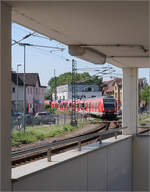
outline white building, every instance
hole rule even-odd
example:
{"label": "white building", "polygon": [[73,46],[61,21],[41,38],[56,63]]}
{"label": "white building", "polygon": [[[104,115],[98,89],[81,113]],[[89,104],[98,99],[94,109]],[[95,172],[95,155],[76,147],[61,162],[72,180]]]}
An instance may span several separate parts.
{"label": "white building", "polygon": [[[102,93],[98,85],[97,84],[89,83],[84,84],[86,83],[82,84],[76,84],[75,87],[76,96],[74,96],[78,99],[87,98],[91,98],[98,97],[102,96]],[[58,86],[57,89],[57,99],[64,100],[68,100],[72,99],[72,86],[71,84],[67,84],[67,85]],[[54,99],[54,94],[53,97]]]}
{"label": "white building", "polygon": [[[26,111],[30,113],[42,111],[44,110],[44,98],[46,91],[46,86],[41,86],[39,76],[39,74],[35,73],[26,73]],[[18,87],[17,84],[17,73],[12,72],[12,81],[11,94],[12,108],[12,112],[18,111],[16,112],[22,112],[23,110],[24,92],[24,75],[23,73],[19,73],[18,76]]]}

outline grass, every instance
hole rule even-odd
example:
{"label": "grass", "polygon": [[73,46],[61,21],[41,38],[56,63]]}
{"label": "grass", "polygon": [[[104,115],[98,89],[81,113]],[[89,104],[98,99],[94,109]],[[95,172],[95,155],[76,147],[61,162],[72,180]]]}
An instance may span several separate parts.
{"label": "grass", "polygon": [[32,143],[38,140],[43,140],[44,138],[53,137],[57,135],[64,134],[64,133],[72,131],[80,127],[81,125],[81,124],[77,127],[67,124],[65,125],[60,125],[46,126],[48,125],[42,126],[30,127],[26,128],[26,132],[25,133],[22,131],[13,131],[11,135],[12,141],[12,146],[17,146],[23,144],[27,144]]}
{"label": "grass", "polygon": [[14,130],[11,134],[12,147],[13,146],[18,146],[22,144],[29,144],[34,142],[38,140],[43,140],[44,138],[53,137],[57,135],[63,134],[67,132],[73,131],[79,128],[83,128],[83,126],[84,126],[91,123],[97,123],[102,121],[99,119],[90,119],[82,122],[79,122],[77,127],[73,126],[69,125],[71,124],[59,125],[50,125],[52,126],[46,125],[42,125],[31,127],[27,127],[25,133],[21,130]]}
{"label": "grass", "polygon": [[150,115],[145,114],[141,116],[140,115],[138,123],[141,125],[145,125],[149,123],[150,123]]}

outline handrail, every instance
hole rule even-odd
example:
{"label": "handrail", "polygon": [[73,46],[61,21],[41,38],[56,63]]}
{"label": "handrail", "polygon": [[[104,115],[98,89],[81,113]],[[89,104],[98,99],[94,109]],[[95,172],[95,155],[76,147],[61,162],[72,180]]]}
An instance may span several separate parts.
{"label": "handrail", "polygon": [[120,130],[121,132],[122,130],[128,128],[126,127],[121,127],[119,128],[111,129],[106,131],[93,133],[89,133],[85,135],[82,135],[69,138],[57,141],[51,142],[53,143],[46,144],[40,145],[42,146],[38,146],[31,148],[25,149],[20,151],[12,152],[12,157],[14,157],[18,155],[21,155],[27,153],[36,152],[38,150],[48,150],[48,161],[52,160],[51,159],[51,152],[52,148],[58,147],[58,146],[67,144],[72,143],[78,143],[79,148],[81,151],[81,142],[85,140],[91,139],[97,137],[99,138],[99,142],[101,143],[103,139],[109,138],[115,136],[116,140],[117,138],[117,136]]}
{"label": "handrail", "polygon": [[77,142],[78,144],[78,150],[81,151],[81,142],[85,140],[93,138],[98,137],[99,142],[102,143],[102,140],[108,138],[112,137],[112,135],[114,135],[116,140],[117,138],[117,136],[120,130],[121,132],[122,130],[128,128],[126,127],[122,127],[120,128],[115,128],[115,130],[109,130],[101,132],[94,133],[86,135],[80,136],[78,138],[74,138],[64,139],[66,140],[56,142],[49,147],[47,155],[48,161],[51,161],[51,153],[52,147],[64,144],[72,143],[73,142]]}

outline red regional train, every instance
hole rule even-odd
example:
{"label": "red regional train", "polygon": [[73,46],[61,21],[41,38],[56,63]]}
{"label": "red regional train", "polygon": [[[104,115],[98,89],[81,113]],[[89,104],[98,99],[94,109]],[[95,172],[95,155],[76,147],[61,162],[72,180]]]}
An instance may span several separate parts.
{"label": "red regional train", "polygon": [[[83,112],[87,114],[98,116],[102,118],[115,118],[117,115],[118,105],[116,99],[112,98],[114,97],[105,96],[103,97],[97,98],[93,98],[80,100],[76,100],[76,111],[77,111],[82,113]],[[46,104],[50,104],[52,109],[53,108],[55,107],[55,108],[60,111],[69,111],[71,112],[73,106],[75,105],[72,105],[72,100],[67,100],[55,101],[49,102],[51,101],[47,100],[43,103]]]}

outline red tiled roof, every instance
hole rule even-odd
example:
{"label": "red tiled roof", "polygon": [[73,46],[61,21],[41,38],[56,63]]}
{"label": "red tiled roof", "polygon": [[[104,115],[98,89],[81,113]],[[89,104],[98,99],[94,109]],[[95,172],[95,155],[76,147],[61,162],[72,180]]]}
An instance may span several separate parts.
{"label": "red tiled roof", "polygon": [[[46,88],[46,86],[41,86],[40,82],[39,75],[38,73],[27,73],[25,74],[26,80],[26,86],[31,86],[35,87],[36,85],[37,80],[39,85],[39,86],[43,88]],[[19,85],[23,85],[24,83],[24,73],[18,73],[18,81]],[[17,81],[17,74],[16,72],[12,72],[12,80],[16,85]]]}

